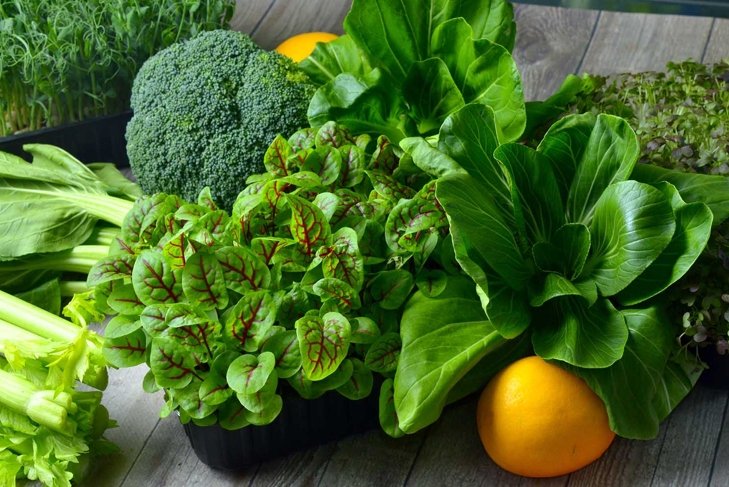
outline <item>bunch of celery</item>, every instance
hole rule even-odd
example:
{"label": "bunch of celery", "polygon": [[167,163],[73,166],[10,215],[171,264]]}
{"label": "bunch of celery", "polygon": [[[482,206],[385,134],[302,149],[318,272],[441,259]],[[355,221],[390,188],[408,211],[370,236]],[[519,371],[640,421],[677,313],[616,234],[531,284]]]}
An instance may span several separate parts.
{"label": "bunch of celery", "polygon": [[[111,165],[95,164],[86,166],[57,147],[30,144],[24,148],[34,156],[32,164],[10,154],[0,154],[0,485],[14,485],[16,478],[25,478],[56,486],[69,485],[89,454],[107,452],[112,445],[100,436],[113,424],[101,403],[101,392],[108,382],[106,364],[102,352],[102,338],[86,327],[90,321],[103,319],[104,313],[94,307],[91,293],[82,282],[93,264],[106,255],[139,190]],[[75,295],[63,311],[70,321],[59,316],[61,295]],[[78,380],[98,390],[78,390]]]}

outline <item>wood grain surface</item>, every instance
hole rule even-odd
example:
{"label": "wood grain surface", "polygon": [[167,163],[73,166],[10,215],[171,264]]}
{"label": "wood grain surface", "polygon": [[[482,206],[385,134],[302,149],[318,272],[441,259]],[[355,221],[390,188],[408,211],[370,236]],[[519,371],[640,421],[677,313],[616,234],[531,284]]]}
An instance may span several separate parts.
{"label": "wood grain surface", "polygon": [[[176,418],[157,419],[162,402],[161,394],[148,395],[140,388],[145,367],[114,371],[103,401],[121,426],[108,434],[121,448],[122,452],[100,463],[85,485],[106,487],[215,486],[249,485],[258,486],[320,485],[327,486],[458,486],[483,485],[514,486],[625,486],[672,485],[683,486],[729,486],[729,418],[727,414],[728,393],[698,387],[662,426],[658,438],[648,441],[616,440],[601,460],[570,476],[538,481],[513,476],[498,468],[484,453],[474,425],[475,398],[448,409],[439,422],[416,435],[394,440],[376,430],[267,462],[239,474],[216,472],[199,462]],[[729,56],[729,19],[631,14],[517,5],[518,38],[514,56],[522,72],[525,92],[529,99],[543,99],[553,92],[568,73],[603,73],[662,69],[667,61],[694,58],[711,62]],[[294,33],[319,30],[341,33],[341,23],[351,0],[239,0],[232,26],[251,34],[263,47],[271,48]]]}

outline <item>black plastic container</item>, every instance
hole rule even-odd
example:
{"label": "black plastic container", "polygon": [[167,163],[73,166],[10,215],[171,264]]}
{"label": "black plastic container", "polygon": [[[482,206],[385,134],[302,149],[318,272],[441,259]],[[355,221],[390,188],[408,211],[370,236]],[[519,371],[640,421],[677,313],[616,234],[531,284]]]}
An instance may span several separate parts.
{"label": "black plastic container", "polygon": [[21,149],[24,144],[33,143],[51,144],[62,148],[84,163],[101,162],[111,162],[122,168],[130,167],[126,152],[125,130],[127,124],[131,117],[131,111],[119,114],[95,118],[84,121],[0,138],[0,151],[12,153],[27,159],[30,156]]}
{"label": "black plastic container", "polygon": [[285,455],[376,428],[379,424],[378,415],[378,387],[367,398],[356,401],[350,400],[333,391],[328,392],[319,398],[312,400],[306,400],[293,393],[285,395],[281,414],[271,423],[264,426],[250,426],[232,431],[223,429],[216,424],[211,426],[197,426],[192,423],[185,424],[184,429],[197,456],[204,463],[214,469],[233,471],[240,471],[258,463],[274,459]]}
{"label": "black plastic container", "polygon": [[719,355],[714,346],[708,346],[700,349],[699,354],[700,358],[709,368],[703,371],[699,379],[700,383],[711,388],[718,389],[729,390],[729,353],[724,355]]}

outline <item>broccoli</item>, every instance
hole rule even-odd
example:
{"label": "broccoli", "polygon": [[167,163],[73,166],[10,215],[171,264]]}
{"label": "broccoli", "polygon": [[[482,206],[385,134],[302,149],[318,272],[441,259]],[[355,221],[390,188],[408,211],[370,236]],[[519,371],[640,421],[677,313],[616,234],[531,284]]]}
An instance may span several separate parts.
{"label": "broccoli", "polygon": [[210,187],[217,204],[229,210],[249,175],[264,172],[263,156],[270,143],[278,133],[290,133],[307,125],[306,111],[315,87],[293,61],[279,54],[261,49],[245,33],[217,30],[202,33],[194,38],[162,50],[144,63],[134,81],[131,98],[133,116],[126,130],[127,150],[132,170],[144,193],[164,192],[175,194],[193,201],[202,188]]}

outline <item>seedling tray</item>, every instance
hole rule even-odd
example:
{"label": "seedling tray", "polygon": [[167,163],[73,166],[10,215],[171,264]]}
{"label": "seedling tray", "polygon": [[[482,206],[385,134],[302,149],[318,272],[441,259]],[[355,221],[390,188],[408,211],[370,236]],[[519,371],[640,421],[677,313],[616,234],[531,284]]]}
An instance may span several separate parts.
{"label": "seedling tray", "polygon": [[30,156],[22,150],[22,145],[30,143],[39,143],[55,145],[62,148],[84,163],[101,162],[109,162],[114,163],[121,168],[129,167],[126,151],[125,131],[127,124],[131,117],[131,111],[119,114],[95,118],[71,124],[43,129],[0,138],[0,151],[7,152],[26,158]]}
{"label": "seedling tray", "polygon": [[319,398],[312,400],[306,400],[293,393],[285,395],[282,411],[275,421],[265,426],[250,426],[237,430],[225,430],[216,424],[211,426],[199,426],[189,423],[184,425],[184,429],[196,454],[201,461],[213,469],[232,471],[241,471],[253,465],[280,457],[285,455],[376,428],[378,424],[378,387],[367,398],[356,401],[350,400],[333,391],[328,392]]}

